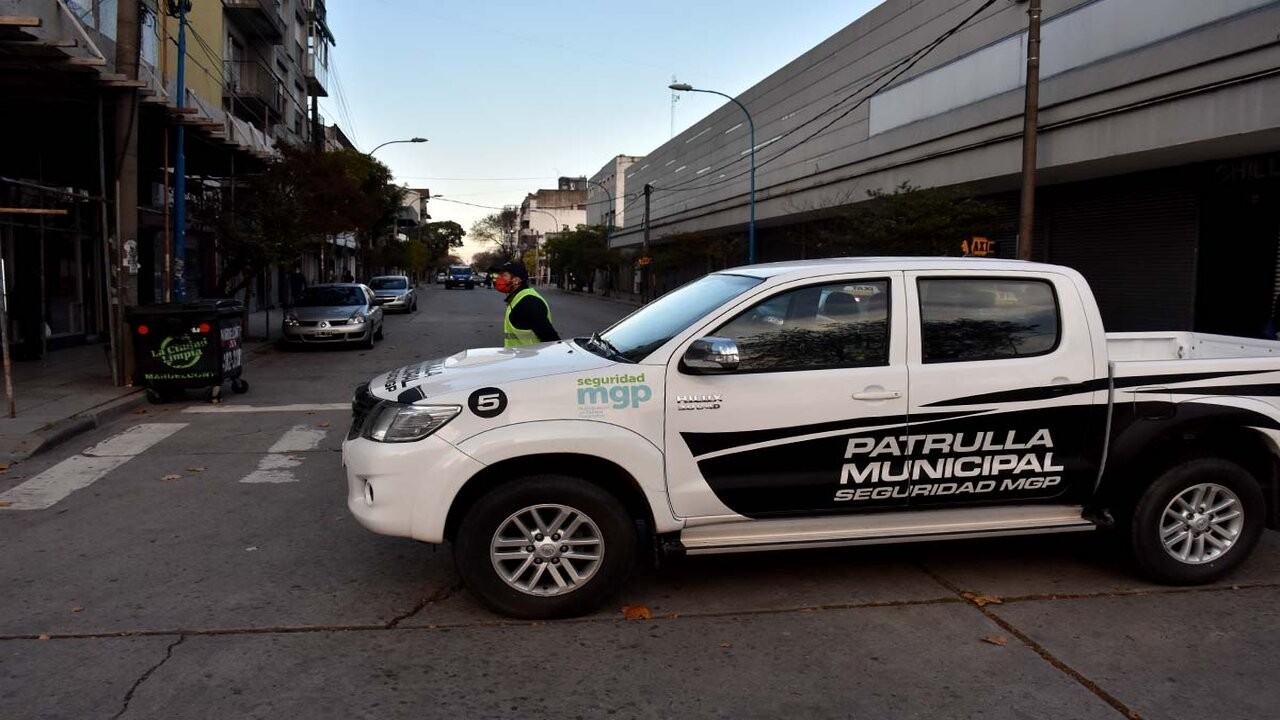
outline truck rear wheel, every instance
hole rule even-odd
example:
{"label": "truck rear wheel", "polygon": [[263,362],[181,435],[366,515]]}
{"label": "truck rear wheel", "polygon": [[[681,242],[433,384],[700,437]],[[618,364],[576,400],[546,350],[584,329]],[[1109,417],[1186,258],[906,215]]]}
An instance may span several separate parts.
{"label": "truck rear wheel", "polygon": [[466,513],[460,524],[454,547],[455,559],[461,578],[472,593],[495,611],[517,618],[540,619],[578,616],[596,609],[622,586],[635,563],[636,534],[632,520],[617,498],[597,486],[577,478],[555,475],[538,475],[501,485],[480,498]]}
{"label": "truck rear wheel", "polygon": [[1217,458],[1196,458],[1169,469],[1147,488],[1135,507],[1130,528],[1130,543],[1135,560],[1145,574],[1159,582],[1178,585],[1190,585],[1208,583],[1223,577],[1246,559],[1259,539],[1264,525],[1265,501],[1261,487],[1249,472],[1235,463]]}

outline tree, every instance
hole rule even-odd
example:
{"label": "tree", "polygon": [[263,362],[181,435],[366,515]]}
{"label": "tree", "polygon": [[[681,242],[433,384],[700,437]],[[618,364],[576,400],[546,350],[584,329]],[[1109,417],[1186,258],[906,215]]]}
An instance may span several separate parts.
{"label": "tree", "polygon": [[499,252],[504,259],[512,259],[518,256],[517,237],[518,212],[512,208],[506,208],[499,212],[491,214],[475,222],[472,227],[471,234],[483,242],[496,245]]}
{"label": "tree", "polygon": [[504,260],[497,252],[486,250],[473,253],[471,259],[471,263],[473,267],[482,272],[486,271],[490,268],[501,264]]}
{"label": "tree", "polygon": [[273,263],[294,261],[304,250],[319,245],[329,236],[355,231],[360,235],[362,252],[372,245],[372,239],[386,234],[393,228],[403,197],[403,189],[390,184],[390,171],[385,165],[353,149],[328,152],[295,149],[284,146],[280,158],[267,164],[261,173],[236,181],[234,202],[229,184],[196,198],[191,209],[192,224],[202,224],[214,233],[221,262],[218,284],[223,294],[229,296],[251,287],[253,279]]}
{"label": "tree", "polygon": [[593,290],[595,273],[598,269],[607,272],[622,260],[619,252],[608,248],[605,237],[605,231],[603,226],[578,225],[576,229],[564,231],[548,239],[544,245],[545,256],[549,264],[560,271],[561,278],[571,273]]}
{"label": "tree", "polygon": [[457,223],[452,221],[428,222],[418,227],[415,232],[415,238],[421,247],[425,258],[423,270],[435,266],[448,265],[452,251],[462,247],[466,231]]}
{"label": "tree", "polygon": [[882,254],[905,255],[959,255],[961,242],[975,235],[990,235],[999,233],[998,209],[991,203],[950,188],[920,188],[904,182],[888,192],[880,189],[867,191],[869,201],[850,206],[847,199],[840,201],[842,205],[830,217],[790,228],[783,241],[798,247],[803,257]]}

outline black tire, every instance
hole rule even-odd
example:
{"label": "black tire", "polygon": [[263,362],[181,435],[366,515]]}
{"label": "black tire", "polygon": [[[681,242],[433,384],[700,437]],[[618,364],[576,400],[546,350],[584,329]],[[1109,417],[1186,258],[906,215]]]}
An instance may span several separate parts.
{"label": "black tire", "polygon": [[[1221,578],[1241,564],[1249,555],[1261,536],[1265,521],[1265,499],[1260,485],[1250,473],[1238,464],[1220,458],[1194,458],[1165,471],[1144,492],[1136,504],[1129,522],[1129,541],[1134,560],[1144,574],[1157,582],[1175,585],[1195,585],[1209,583]],[[1217,554],[1181,560],[1171,553],[1188,549],[1195,552],[1197,534],[1222,541],[1227,537],[1221,527],[1232,525],[1226,510],[1206,516],[1219,519],[1211,527],[1199,526],[1201,516],[1188,514],[1182,530],[1174,529],[1175,533],[1189,534],[1188,545],[1178,542],[1174,549],[1167,549],[1161,539],[1162,524],[1165,520],[1179,525],[1185,521],[1165,514],[1176,499],[1201,484],[1223,489],[1235,497],[1235,508],[1242,513],[1238,527],[1228,547]],[[1214,552],[1212,541],[1206,539],[1200,546]],[[1218,502],[1227,500],[1224,493]]]}
{"label": "black tire", "polygon": [[166,400],[164,395],[154,389],[148,388],[145,392],[147,401],[151,404],[163,404]]}
{"label": "black tire", "polygon": [[373,335],[374,339],[379,341],[384,339],[384,332],[385,322],[379,325],[376,331]]}
{"label": "black tire", "polygon": [[231,381],[231,388],[234,393],[239,394],[243,394],[247,392],[249,388],[248,382],[242,378],[236,378]]}
{"label": "black tire", "polygon": [[[526,619],[546,619],[578,616],[596,609],[622,587],[636,562],[637,537],[634,522],[617,498],[602,488],[577,478],[558,475],[538,475],[512,481],[490,490],[467,511],[460,524],[454,544],[455,561],[464,585],[484,604],[504,615]],[[530,507],[549,504],[563,505],[588,517],[598,531],[602,546],[598,568],[574,590],[557,595],[536,595],[509,585],[497,572],[490,547],[495,536],[512,515]]]}

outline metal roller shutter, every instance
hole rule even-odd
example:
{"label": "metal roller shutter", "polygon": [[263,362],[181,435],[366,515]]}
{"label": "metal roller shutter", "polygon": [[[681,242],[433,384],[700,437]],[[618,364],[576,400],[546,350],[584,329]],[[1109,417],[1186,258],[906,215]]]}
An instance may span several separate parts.
{"label": "metal roller shutter", "polygon": [[1149,176],[1131,176],[1122,180],[1046,189],[1043,220],[1046,227],[1040,233],[1049,261],[1079,270],[1089,281],[1099,304],[1107,331],[1188,330],[1193,326],[1199,206],[1195,193],[1179,187],[1150,187]]}

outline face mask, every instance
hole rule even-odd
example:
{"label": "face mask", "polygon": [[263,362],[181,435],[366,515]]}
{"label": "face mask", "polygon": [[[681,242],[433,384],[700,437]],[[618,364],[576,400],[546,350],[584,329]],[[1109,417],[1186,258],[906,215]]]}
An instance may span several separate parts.
{"label": "face mask", "polygon": [[505,278],[500,277],[495,280],[494,286],[496,290],[502,293],[508,293],[512,290],[512,286],[510,280]]}

